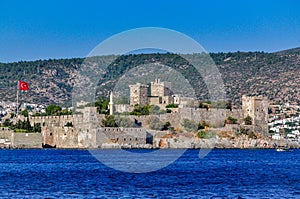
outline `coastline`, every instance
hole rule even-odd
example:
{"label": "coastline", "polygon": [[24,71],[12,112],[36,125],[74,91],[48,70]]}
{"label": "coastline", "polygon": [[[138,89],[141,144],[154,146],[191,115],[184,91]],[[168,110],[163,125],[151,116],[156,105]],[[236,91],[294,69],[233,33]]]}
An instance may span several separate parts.
{"label": "coastline", "polygon": [[[121,150],[119,149],[128,150],[174,150],[178,149],[195,150],[202,150],[200,149],[210,150],[219,149],[217,150],[228,149],[250,150],[259,150],[272,149],[276,149],[277,147],[276,145],[256,146],[251,145],[240,147],[236,147],[228,145],[223,145],[220,143],[215,143],[215,145],[214,146],[207,144],[204,146],[195,145],[192,147],[184,147],[181,145],[171,145],[168,147],[161,147],[148,145],[146,146],[129,145],[127,144],[123,145],[113,143],[115,144],[106,144],[101,147],[96,148],[92,147],[90,148],[68,147],[58,147],[60,148],[54,147],[49,147],[45,148],[41,146],[40,147],[34,146],[36,147],[25,146],[13,147],[9,147],[5,148],[5,147],[0,148],[0,150],[40,150],[38,149],[47,150]],[[287,144],[288,148],[293,149],[300,149],[300,145],[295,143],[287,142]],[[216,141],[213,139],[209,140],[206,140],[206,142],[212,141]],[[275,144],[275,142],[272,143]]]}

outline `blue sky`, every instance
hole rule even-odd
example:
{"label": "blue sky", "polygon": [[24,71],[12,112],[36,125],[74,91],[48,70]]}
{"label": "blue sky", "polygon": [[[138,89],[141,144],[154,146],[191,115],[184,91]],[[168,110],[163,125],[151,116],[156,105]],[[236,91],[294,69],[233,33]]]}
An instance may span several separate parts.
{"label": "blue sky", "polygon": [[84,57],[97,45],[102,41],[115,34],[129,29],[152,26],[172,29],[183,33],[198,41],[208,52],[249,51],[261,51],[272,52],[289,48],[300,47],[300,1],[294,0],[268,0],[224,1],[218,0],[204,1],[148,0],[114,1],[88,1],[48,0],[40,1],[35,0],[21,1],[7,0],[0,2],[0,62],[72,57]]}

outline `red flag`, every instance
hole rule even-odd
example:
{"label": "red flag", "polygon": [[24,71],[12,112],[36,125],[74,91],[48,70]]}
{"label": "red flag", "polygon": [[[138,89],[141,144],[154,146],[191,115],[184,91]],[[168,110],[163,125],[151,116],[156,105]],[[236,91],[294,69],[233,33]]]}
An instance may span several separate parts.
{"label": "red flag", "polygon": [[21,81],[19,79],[18,84],[19,90],[21,90],[25,91],[29,90],[29,84],[27,82]]}

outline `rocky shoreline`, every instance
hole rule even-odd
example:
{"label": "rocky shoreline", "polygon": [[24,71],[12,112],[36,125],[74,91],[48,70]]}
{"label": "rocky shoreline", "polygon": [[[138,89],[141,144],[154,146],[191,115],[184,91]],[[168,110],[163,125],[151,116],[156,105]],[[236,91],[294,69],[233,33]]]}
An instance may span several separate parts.
{"label": "rocky shoreline", "polygon": [[[273,149],[278,147],[278,145],[284,146],[288,148],[300,148],[299,142],[286,139],[281,141],[275,140],[268,136],[264,136],[260,134],[256,133],[250,134],[237,134],[233,132],[215,132],[213,137],[207,138],[199,138],[199,134],[195,133],[166,134],[154,133],[152,139],[150,143],[129,142],[125,141],[106,140],[99,144],[97,149]],[[20,139],[14,140],[14,143],[5,143],[0,146],[0,148],[5,149],[35,149],[48,148],[71,149],[96,149],[92,147],[79,147],[75,145],[71,147],[41,145],[42,141],[40,134],[17,134],[12,137],[20,137]],[[37,138],[34,143],[33,138]]]}
{"label": "rocky shoreline", "polygon": [[[245,136],[241,136],[237,138],[214,138],[208,139],[190,138],[182,136],[166,138],[155,138],[153,146],[149,144],[141,145],[135,145],[115,143],[106,143],[102,144],[101,149],[122,149],[120,148],[129,149],[275,149],[278,145],[276,141],[269,138],[252,138],[250,139]],[[284,140],[284,146],[287,146],[289,148],[300,148],[300,143],[294,142],[288,140]]]}

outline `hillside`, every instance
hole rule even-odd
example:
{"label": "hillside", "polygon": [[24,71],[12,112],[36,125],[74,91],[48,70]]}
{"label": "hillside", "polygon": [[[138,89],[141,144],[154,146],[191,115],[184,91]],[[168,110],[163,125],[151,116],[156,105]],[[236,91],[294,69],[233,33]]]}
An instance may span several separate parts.
{"label": "hillside", "polygon": [[[300,48],[272,53],[254,52],[214,53],[210,54],[217,66],[222,76],[226,88],[227,98],[231,100],[237,105],[240,103],[240,98],[242,94],[260,95],[265,95],[271,100],[275,102],[295,102],[300,104],[300,92],[299,88],[300,82]],[[1,101],[15,101],[16,97],[17,81],[18,79],[26,81],[30,83],[30,91],[26,93],[21,93],[20,98],[22,102],[49,104],[52,103],[71,105],[72,88],[79,79],[78,70],[84,66],[93,66],[97,61],[97,56],[86,61],[82,58],[32,61],[26,62],[0,63],[0,93]],[[182,74],[193,86],[196,90],[197,97],[205,100],[208,96],[207,88],[202,79],[194,75],[195,71],[187,62],[179,56],[171,54],[145,54],[143,55],[128,55],[117,58],[107,69],[97,71],[93,74],[99,80],[97,92],[98,96],[107,95],[109,90],[113,88],[123,74],[133,71],[132,75],[138,75],[134,68],[143,64],[153,64],[158,62],[171,67]],[[114,58],[114,56],[107,56],[108,60]]]}

